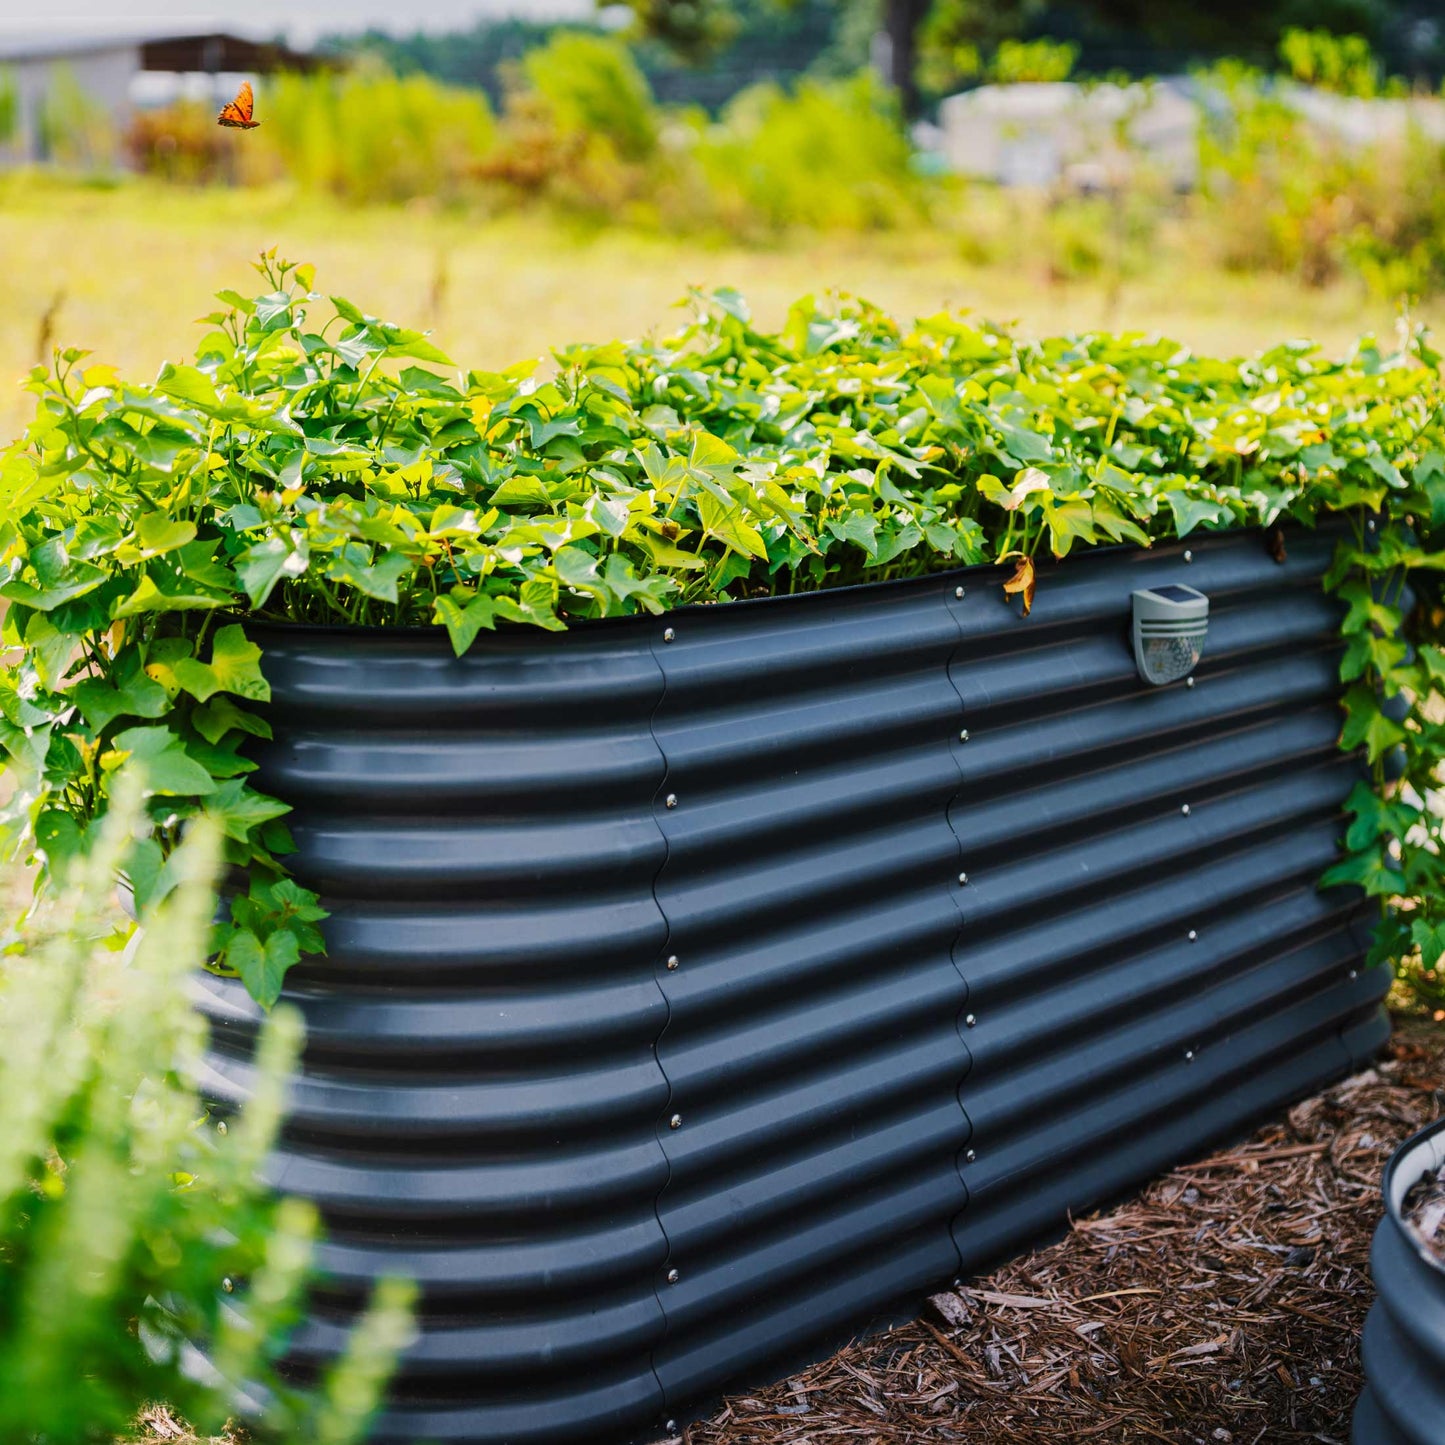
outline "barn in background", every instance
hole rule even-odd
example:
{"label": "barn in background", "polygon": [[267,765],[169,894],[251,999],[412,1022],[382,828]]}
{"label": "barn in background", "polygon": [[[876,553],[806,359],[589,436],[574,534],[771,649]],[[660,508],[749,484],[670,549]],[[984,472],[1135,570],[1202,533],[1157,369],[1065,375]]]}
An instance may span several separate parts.
{"label": "barn in background", "polygon": [[135,111],[185,97],[220,104],[241,80],[281,70],[308,71],[326,63],[322,58],[275,43],[260,42],[229,33],[190,33],[47,30],[38,27],[31,31],[0,30],[0,164],[97,163],[116,159],[115,139],[126,134]]}

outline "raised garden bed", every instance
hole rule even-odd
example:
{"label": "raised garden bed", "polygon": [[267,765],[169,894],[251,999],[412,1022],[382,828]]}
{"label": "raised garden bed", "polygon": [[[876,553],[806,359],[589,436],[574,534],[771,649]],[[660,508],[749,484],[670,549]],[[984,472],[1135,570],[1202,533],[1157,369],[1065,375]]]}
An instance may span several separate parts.
{"label": "raised garden bed", "polygon": [[[287,993],[306,1013],[310,1038],[275,1182],[321,1203],[332,1231],[323,1259],[334,1280],[295,1345],[301,1361],[330,1352],[364,1287],[384,1272],[419,1277],[427,1301],[379,1440],[560,1441],[656,1428],[721,1385],[1064,1226],[1068,1218],[1360,1063],[1386,1038],[1382,972],[1361,972],[1367,920],[1352,892],[1319,892],[1358,764],[1336,751],[1338,610],[1318,586],[1335,544],[1328,533],[1292,536],[1283,563],[1252,533],[1079,556],[1049,572],[1025,624],[985,568],[893,585],[485,639],[459,660],[435,634],[256,628],[273,697],[261,782],[295,807],[296,872],[331,908],[329,960],[293,969]],[[1192,684],[1153,689],[1137,678],[1127,636],[1132,589],[1184,581],[1211,597],[1210,639]],[[205,978],[217,1096],[244,1094],[255,1007],[237,980]]]}
{"label": "raised garden bed", "polygon": [[[1061,1227],[1067,1217],[1365,1059],[1384,1037],[1385,959],[1429,998],[1445,954],[1445,836],[1423,800],[1445,762],[1436,517],[1445,517],[1445,431],[1437,355],[1413,332],[1394,357],[1367,343],[1338,363],[1293,343],[1249,361],[1214,361],[1144,336],[1020,339],[948,314],[902,328],[861,302],[798,303],[779,332],[758,331],[733,292],[704,297],[676,337],[559,352],[556,375],[457,373],[425,337],[314,292],[312,271],[265,255],[263,295],[223,292],[195,358],[136,388],[70,350],[35,378],[37,420],[0,458],[0,642],[0,743],[21,777],[6,834],[38,858],[41,889],[90,852],[117,789],[146,797],[124,871],[142,917],[168,897],[180,835],[202,814],[222,836],[233,883],[200,990],[215,1027],[209,1086],[220,1107],[248,1092],[256,1021],[284,991],[312,1026],[275,1181],[323,1206],[328,1277],[294,1346],[298,1366],[326,1357],[379,1274],[416,1276],[425,1302],[382,1439],[541,1442],[654,1429],[720,1385]],[[1157,651],[1192,659],[1205,594],[1211,607],[1202,665],[1164,687],[1140,680]]]}

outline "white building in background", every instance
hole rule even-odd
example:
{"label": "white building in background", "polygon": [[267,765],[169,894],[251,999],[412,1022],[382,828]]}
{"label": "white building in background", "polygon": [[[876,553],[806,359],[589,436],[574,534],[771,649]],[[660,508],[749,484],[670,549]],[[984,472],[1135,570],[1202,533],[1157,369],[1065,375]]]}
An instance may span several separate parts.
{"label": "white building in background", "polygon": [[[1117,185],[1143,164],[1178,190],[1192,189],[1198,182],[1200,129],[1204,124],[1228,124],[1229,99],[1185,76],[1132,84],[1056,82],[988,85],[944,99],[939,108],[939,125],[928,132],[925,142],[954,173],[1009,186],[1049,188],[1060,185],[1094,190]],[[1289,82],[1278,82],[1275,97],[1293,109],[1318,136],[1352,149],[1402,142],[1412,132],[1445,145],[1445,102],[1433,97],[1357,99]]]}
{"label": "white building in background", "polygon": [[939,108],[939,145],[951,171],[1004,185],[1048,187],[1062,182],[1091,187],[1116,183],[1141,155],[1174,186],[1185,190],[1197,183],[1200,107],[1190,80],[1168,78],[1147,83],[1086,85],[1070,81],[985,86],[944,99]]}
{"label": "white building in background", "polygon": [[51,160],[47,117],[52,108],[78,96],[115,136],[124,136],[136,109],[162,104],[185,95],[219,104],[230,97],[241,79],[278,70],[311,70],[323,63],[316,57],[275,44],[259,42],[229,33],[138,31],[129,34],[102,27],[90,32],[69,27],[47,31],[38,27],[28,32],[0,28],[0,164],[34,164]]}
{"label": "white building in background", "polygon": [[1430,141],[1445,143],[1445,101],[1430,96],[1366,99],[1337,95],[1326,91],[1292,84],[1283,91],[1283,98],[1319,132],[1352,148],[1362,148],[1381,143],[1399,144],[1412,130]]}

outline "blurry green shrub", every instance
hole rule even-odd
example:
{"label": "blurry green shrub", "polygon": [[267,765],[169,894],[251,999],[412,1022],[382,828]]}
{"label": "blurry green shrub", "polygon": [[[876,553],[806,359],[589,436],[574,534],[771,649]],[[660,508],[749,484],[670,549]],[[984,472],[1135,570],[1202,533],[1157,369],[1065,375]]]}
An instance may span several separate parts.
{"label": "blurry green shrub", "polygon": [[859,231],[890,227],[922,219],[926,186],[911,167],[911,147],[893,97],[869,72],[838,81],[803,80],[790,92],[769,83],[755,86],[737,96],[726,109],[719,124],[705,130],[695,149],[717,220],[733,232],[780,231],[794,227]]}
{"label": "blurry green shrub", "polygon": [[1337,35],[1327,29],[1288,28],[1279,42],[1278,53],[1288,73],[1298,82],[1342,95],[1361,98],[1373,98],[1381,94],[1385,86],[1382,69],[1365,37],[1358,35]]}
{"label": "blurry green shrub", "polygon": [[285,176],[305,190],[328,193],[349,202],[393,202],[421,196],[447,201],[461,197],[474,182],[479,165],[494,143],[496,126],[484,92],[444,85],[420,74],[398,77],[378,67],[364,66],[349,72],[278,76],[258,98],[257,114],[263,125],[245,138],[253,143],[241,150],[245,179],[260,180]]}
{"label": "blurry green shrub", "polygon": [[[1323,286],[1343,276],[1355,276],[1379,296],[1426,295],[1445,285],[1445,147],[1409,123],[1395,136],[1364,145],[1349,143],[1311,124],[1265,76],[1237,64],[1218,65],[1201,78],[1225,100],[1224,119],[1203,128],[1201,143],[1202,182],[1197,210],[1206,244],[1214,258],[1233,270],[1291,273],[1307,286]],[[1341,74],[1332,61],[1329,75]]]}
{"label": "blurry green shrub", "polygon": [[125,867],[141,823],[141,779],[132,777],[116,799],[95,852],[75,867],[52,904],[14,932],[0,962],[0,1439],[17,1444],[111,1442],[125,1432],[144,1403],[165,1398],[201,1430],[216,1431],[239,1409],[230,1381],[244,1383],[259,1428],[280,1438],[345,1444],[361,1439],[409,1327],[410,1286],[387,1283],[353,1337],[350,1353],[314,1396],[282,1388],[270,1373],[305,1282],[316,1221],[311,1207],[293,1200],[273,1202],[257,1182],[257,1167],[274,1139],[282,1107],[282,1081],[298,1046],[297,1016],[278,1010],[266,1027],[258,1058],[260,1085],[249,1107],[223,1134],[205,1126],[196,1087],[205,1027],[187,1003],[186,979],[205,955],[218,839],[200,825],[170,860],[174,890],[124,951],[113,913],[113,878]]}
{"label": "blurry green shrub", "polygon": [[1005,39],[1000,42],[988,66],[989,80],[1001,84],[1058,82],[1067,80],[1072,75],[1079,53],[1079,46],[1072,42],[1058,42],[1045,38],[1028,41]]}
{"label": "blurry green shrub", "polygon": [[212,183],[232,179],[234,151],[226,132],[217,125],[214,107],[187,100],[161,108],[137,112],[125,137],[131,163],[143,171],[174,183],[192,185]]}
{"label": "blurry green shrub", "polygon": [[17,138],[19,129],[19,107],[18,90],[11,70],[0,68],[0,147],[8,146]]}
{"label": "blurry green shrub", "polygon": [[519,66],[526,85],[545,105],[559,133],[608,142],[622,161],[640,162],[649,158],[657,148],[661,117],[647,81],[628,49],[616,39],[581,31],[564,31],[527,55]]}
{"label": "blurry green shrub", "polygon": [[43,160],[71,169],[97,171],[109,170],[118,157],[118,139],[109,113],[86,92],[69,66],[57,63],[51,67],[48,84],[37,112],[38,136]]}
{"label": "blurry green shrub", "polygon": [[479,167],[479,176],[500,186],[505,198],[544,200],[567,213],[600,219],[655,220],[655,209],[645,209],[671,172],[659,148],[664,119],[646,79],[624,44],[612,38],[580,31],[562,31],[524,57],[508,74],[506,102],[495,148]]}

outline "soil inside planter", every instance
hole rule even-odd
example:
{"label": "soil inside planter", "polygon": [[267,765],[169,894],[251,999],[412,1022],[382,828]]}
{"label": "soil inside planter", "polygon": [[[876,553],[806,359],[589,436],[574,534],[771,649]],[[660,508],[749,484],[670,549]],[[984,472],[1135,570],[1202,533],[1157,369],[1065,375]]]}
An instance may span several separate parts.
{"label": "soil inside planter", "polygon": [[1445,1265],[1445,1163],[1436,1172],[1426,1173],[1410,1190],[1403,1201],[1403,1215],[1408,1228],[1426,1251]]}

